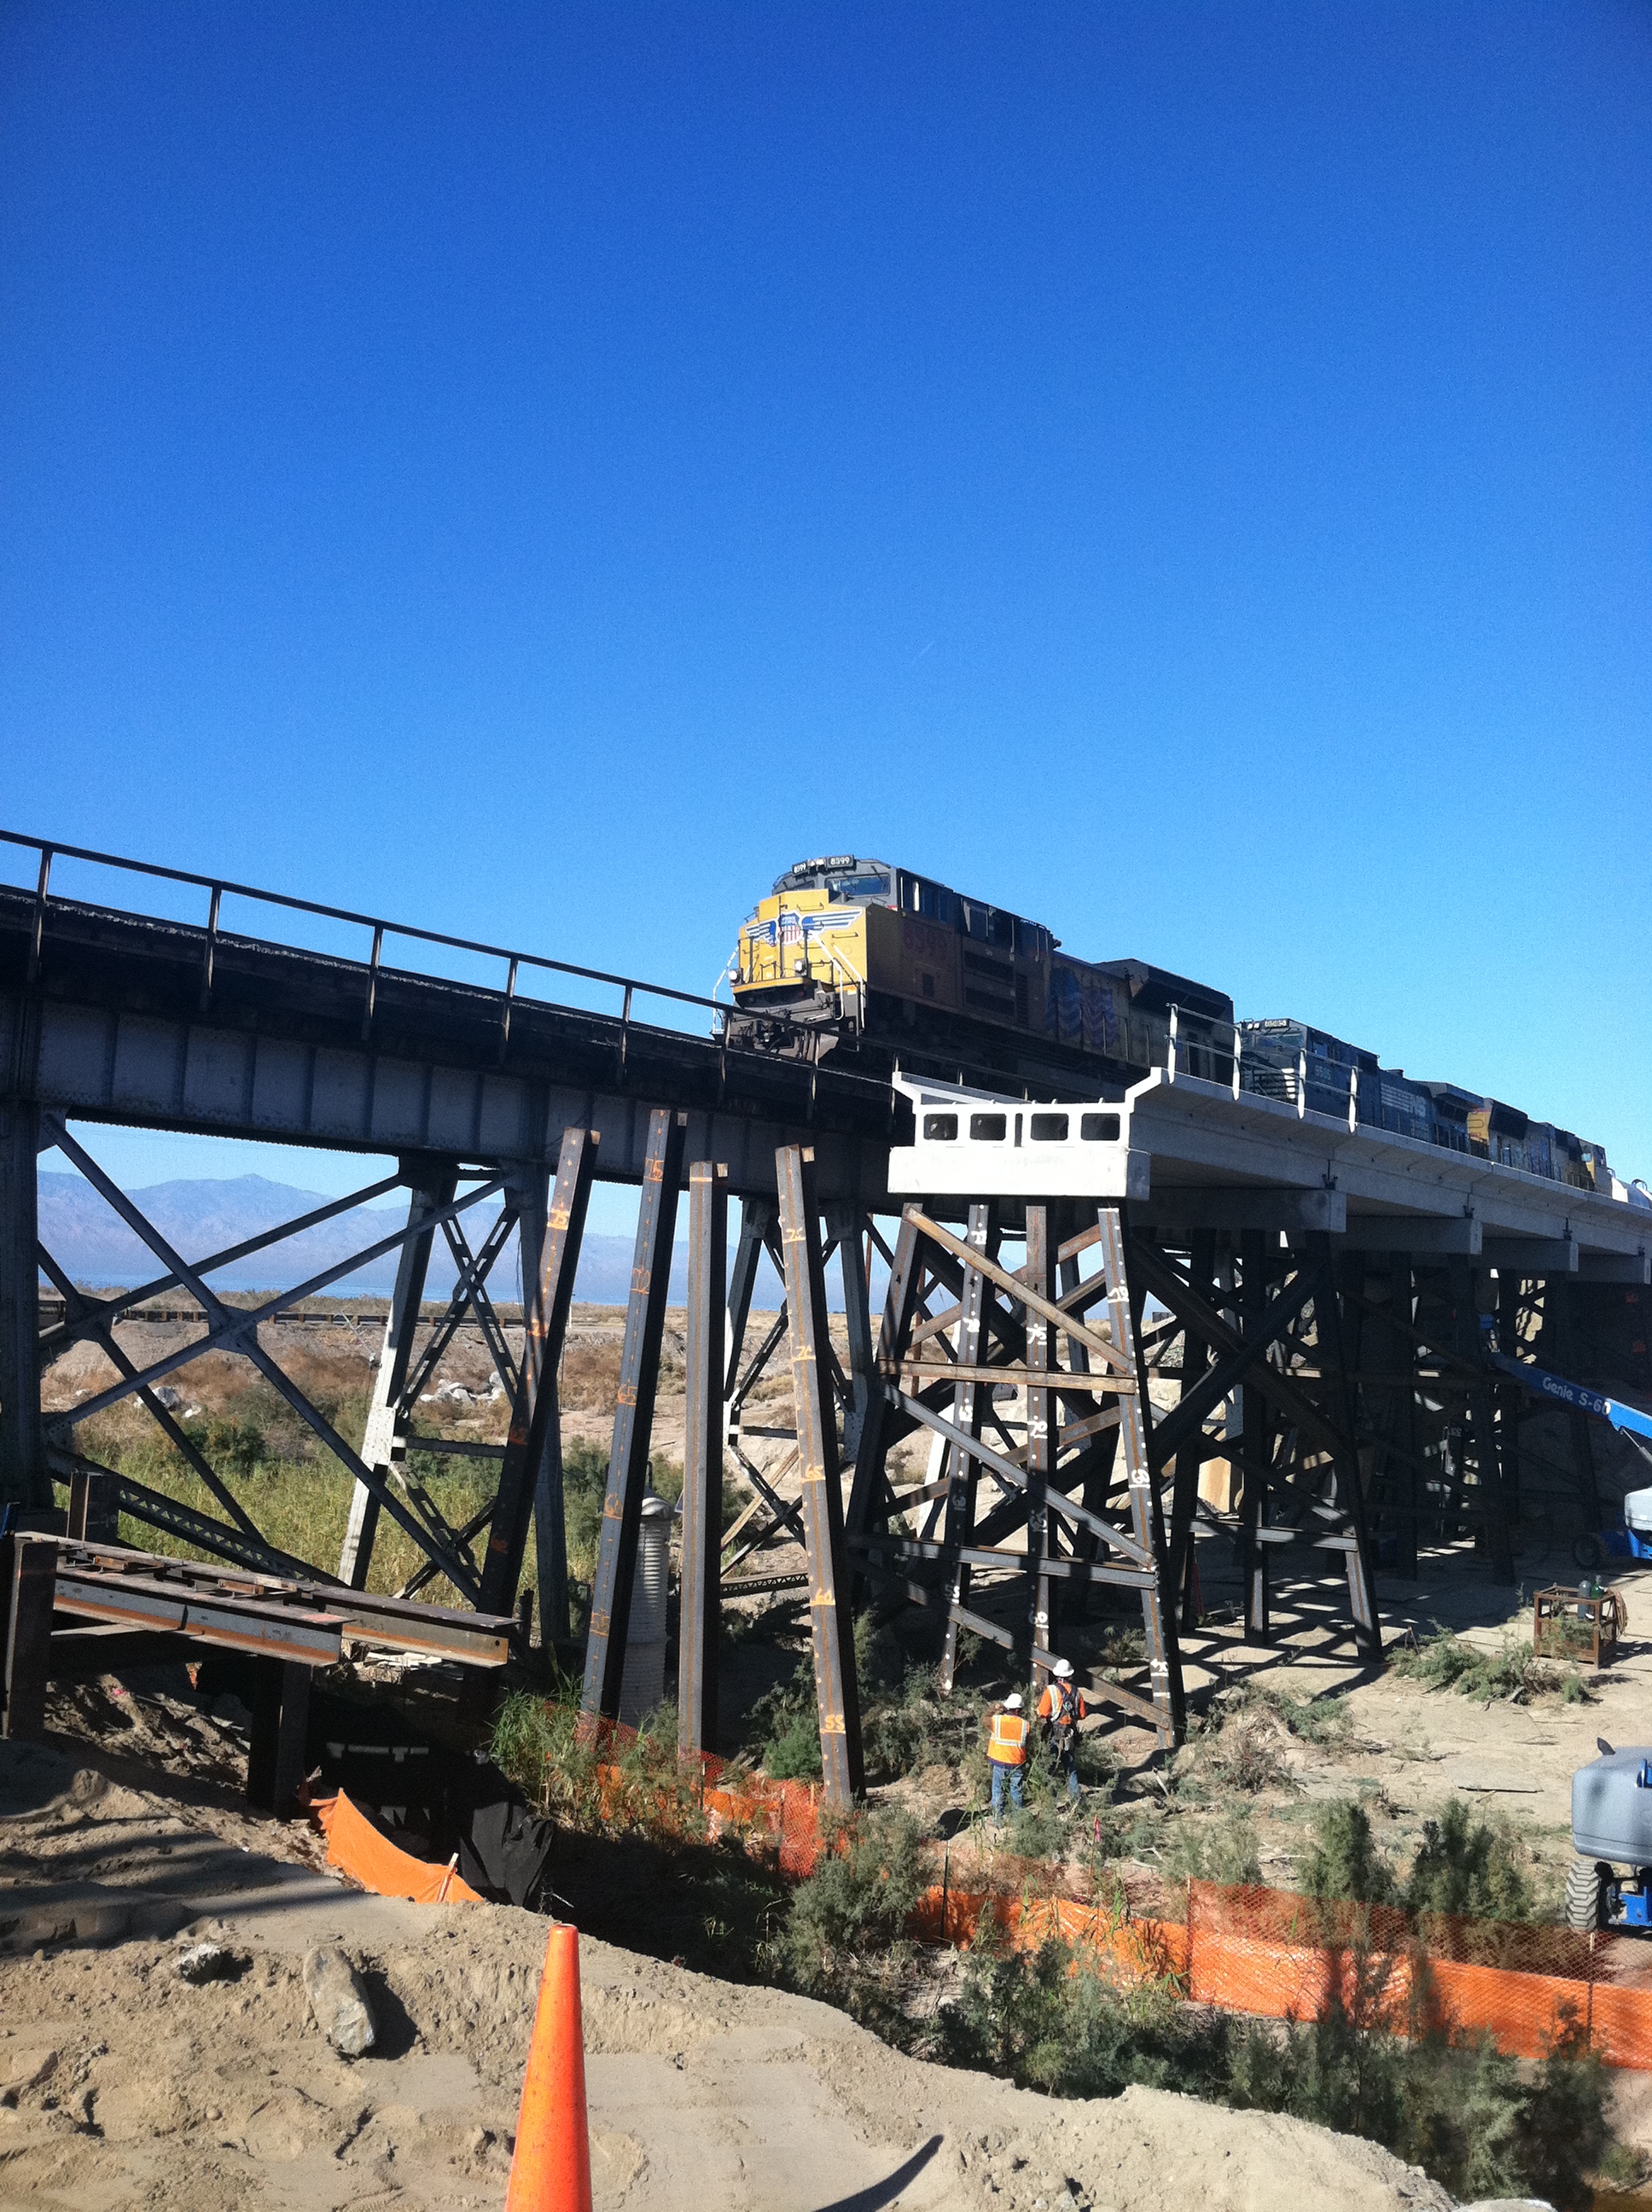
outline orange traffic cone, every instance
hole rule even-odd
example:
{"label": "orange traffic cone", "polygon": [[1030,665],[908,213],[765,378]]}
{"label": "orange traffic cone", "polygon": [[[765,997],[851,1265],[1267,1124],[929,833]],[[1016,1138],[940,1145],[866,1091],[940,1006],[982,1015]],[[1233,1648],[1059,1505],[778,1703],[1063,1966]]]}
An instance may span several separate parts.
{"label": "orange traffic cone", "polygon": [[592,2185],[586,2111],[577,1930],[571,1926],[554,1923],[550,1929],[523,2088],[505,2212],[592,2212]]}

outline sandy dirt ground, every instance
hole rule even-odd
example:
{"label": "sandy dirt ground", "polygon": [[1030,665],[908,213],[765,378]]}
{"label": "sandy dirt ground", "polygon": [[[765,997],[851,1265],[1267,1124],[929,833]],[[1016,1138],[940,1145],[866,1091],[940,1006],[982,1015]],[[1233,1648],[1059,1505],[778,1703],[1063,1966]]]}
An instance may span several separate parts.
{"label": "sandy dirt ground", "polygon": [[[343,2212],[343,2208],[500,2206],[545,1934],[534,1916],[492,1906],[418,1908],[349,1891],[335,1877],[266,1856],[187,1802],[128,1787],[57,1749],[0,1746],[0,2204],[101,2212],[166,2206],[196,2212]],[[898,2057],[829,2008],[779,1992],[728,1985],[587,1940],[582,1947],[591,2133],[598,2206],[768,2212],[936,2212],[1210,2208],[1449,2208],[1444,2192],[1378,2148],[1287,2119],[1236,2114],[1145,2089],[1108,2102],[1061,2102]],[[381,2023],[378,2051],[352,2063],[337,2055],[310,2021],[300,1973],[304,1953],[326,1941],[343,1943],[363,1975]],[[179,1948],[203,1936],[230,1950],[232,1974],[194,1987],[177,1973]]]}

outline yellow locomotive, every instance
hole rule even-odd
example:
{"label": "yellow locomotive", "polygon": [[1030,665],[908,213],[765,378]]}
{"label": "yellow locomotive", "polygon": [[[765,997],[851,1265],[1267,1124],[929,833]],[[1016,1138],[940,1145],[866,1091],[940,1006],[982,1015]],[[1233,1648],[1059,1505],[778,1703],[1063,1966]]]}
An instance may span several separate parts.
{"label": "yellow locomotive", "polygon": [[1059,1072],[1125,1083],[1167,1061],[1174,1021],[1179,1069],[1224,1082],[1231,1079],[1233,1006],[1227,995],[1137,960],[1087,963],[1066,955],[1048,927],[903,868],[850,854],[805,860],[786,872],[742,926],[731,979],[735,1005],[731,1036],[781,1053],[841,1054],[862,1061],[985,1069],[1029,1078]]}

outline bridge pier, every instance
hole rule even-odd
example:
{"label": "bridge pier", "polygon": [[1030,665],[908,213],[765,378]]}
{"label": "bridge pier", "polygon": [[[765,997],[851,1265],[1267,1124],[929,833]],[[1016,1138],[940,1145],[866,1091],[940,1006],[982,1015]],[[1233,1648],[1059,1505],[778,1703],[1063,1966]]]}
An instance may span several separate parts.
{"label": "bridge pier", "polygon": [[[452,1200],[458,1182],[455,1170],[426,1164],[402,1164],[403,1179],[411,1186],[407,1238],[402,1246],[363,1437],[361,1459],[387,1482],[404,1466],[409,1413],[404,1398],[439,1211]],[[355,1486],[338,1567],[339,1580],[354,1589],[365,1589],[380,1519],[380,1501],[374,1492],[359,1480]]]}
{"label": "bridge pier", "polygon": [[15,1504],[32,1511],[52,1508],[54,1498],[46,1462],[39,1410],[38,1176],[40,1116],[37,1106],[19,1097],[0,1103],[0,1504]]}

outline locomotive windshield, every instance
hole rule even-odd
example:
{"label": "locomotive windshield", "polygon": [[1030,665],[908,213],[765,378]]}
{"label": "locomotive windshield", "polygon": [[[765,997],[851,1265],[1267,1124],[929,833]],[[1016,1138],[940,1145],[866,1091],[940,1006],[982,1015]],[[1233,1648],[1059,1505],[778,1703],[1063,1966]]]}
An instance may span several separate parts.
{"label": "locomotive windshield", "polygon": [[831,900],[846,902],[891,898],[893,887],[892,871],[877,861],[847,855],[799,861],[774,882],[774,894],[805,890],[824,890]]}

